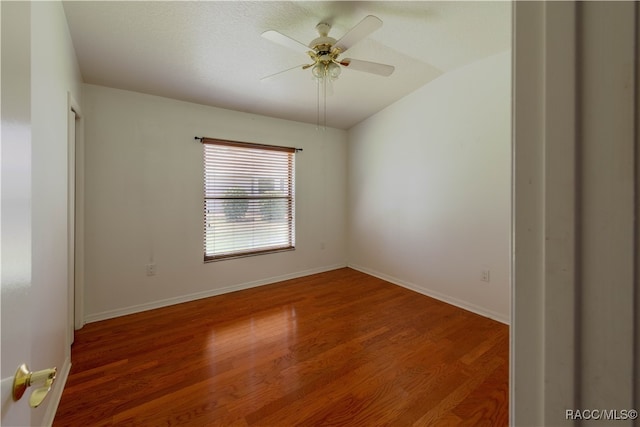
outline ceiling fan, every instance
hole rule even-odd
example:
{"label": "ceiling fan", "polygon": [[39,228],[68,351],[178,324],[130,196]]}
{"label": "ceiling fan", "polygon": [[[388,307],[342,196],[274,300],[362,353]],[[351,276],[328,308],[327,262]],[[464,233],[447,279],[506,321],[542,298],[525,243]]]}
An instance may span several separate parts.
{"label": "ceiling fan", "polygon": [[320,80],[336,79],[340,75],[342,67],[384,76],[390,76],[394,70],[394,66],[373,62],[349,58],[339,59],[340,55],[357,43],[382,26],[382,20],[372,15],[368,15],[338,40],[327,35],[332,27],[323,21],[316,26],[319,36],[306,45],[275,30],[269,30],[262,33],[262,37],[289,48],[308,55],[312,62],[308,64],[298,65],[265,77],[260,80],[265,80],[283,73],[300,67],[304,70],[311,68],[314,77]]}

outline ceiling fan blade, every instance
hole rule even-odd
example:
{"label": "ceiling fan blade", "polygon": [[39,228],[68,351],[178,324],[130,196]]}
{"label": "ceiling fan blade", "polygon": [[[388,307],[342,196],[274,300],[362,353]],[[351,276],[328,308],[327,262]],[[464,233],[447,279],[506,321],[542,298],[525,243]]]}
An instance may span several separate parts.
{"label": "ceiling fan blade", "polygon": [[268,30],[261,34],[264,38],[281,45],[297,51],[305,53],[312,50],[304,44],[281,33],[277,31],[273,30]]}
{"label": "ceiling fan blade", "polygon": [[396,68],[394,66],[373,62],[354,59],[347,58],[339,62],[340,64],[346,67],[351,69],[375,74],[383,76],[390,76]]}
{"label": "ceiling fan blade", "polygon": [[368,15],[334,44],[334,49],[339,49],[342,53],[370,34],[381,27],[383,23],[380,19],[372,15]]}
{"label": "ceiling fan blade", "polygon": [[304,67],[308,65],[306,64],[300,64],[275,73],[261,78],[260,81],[263,82],[267,80],[269,80],[279,75],[297,68],[304,69]]}

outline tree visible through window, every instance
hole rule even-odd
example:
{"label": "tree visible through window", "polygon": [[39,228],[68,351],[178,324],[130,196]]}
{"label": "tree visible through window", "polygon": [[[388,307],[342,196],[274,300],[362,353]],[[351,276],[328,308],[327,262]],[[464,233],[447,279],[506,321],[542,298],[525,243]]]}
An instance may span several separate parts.
{"label": "tree visible through window", "polygon": [[295,248],[294,193],[294,148],[272,146],[203,138],[204,152],[204,257],[205,261],[291,249]]}

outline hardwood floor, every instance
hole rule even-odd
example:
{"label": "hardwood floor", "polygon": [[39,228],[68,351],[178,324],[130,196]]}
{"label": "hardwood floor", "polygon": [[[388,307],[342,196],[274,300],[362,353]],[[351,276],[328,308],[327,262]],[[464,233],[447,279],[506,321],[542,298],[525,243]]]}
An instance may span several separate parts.
{"label": "hardwood floor", "polygon": [[506,426],[508,422],[508,326],[347,268],[86,325],[77,335],[72,351],[72,368],[53,426],[412,426]]}

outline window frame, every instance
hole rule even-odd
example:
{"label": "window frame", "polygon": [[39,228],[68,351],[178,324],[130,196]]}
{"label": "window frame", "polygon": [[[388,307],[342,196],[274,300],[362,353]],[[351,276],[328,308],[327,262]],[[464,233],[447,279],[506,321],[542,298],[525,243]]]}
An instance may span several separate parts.
{"label": "window frame", "polygon": [[[204,263],[209,262],[295,250],[295,153],[300,150],[290,147],[217,139],[204,137],[200,139],[203,145],[203,176],[204,180],[203,197],[203,237]],[[215,237],[215,231],[208,231],[217,224],[214,215],[220,216],[220,204],[227,200],[247,200],[249,204],[253,204],[253,218],[249,223],[269,222],[269,220],[256,221],[255,207],[274,200],[286,200],[285,222],[287,223],[286,232],[279,237],[286,236],[286,244],[268,245],[262,244],[251,248],[222,251],[208,251],[209,239]],[[280,152],[286,155],[286,173],[281,171],[280,177],[286,176],[286,195],[262,196],[266,191],[255,190],[252,184],[250,193],[243,196],[229,196],[228,193],[236,188],[233,184],[223,185],[214,185],[215,179],[211,180],[209,174],[215,174],[212,168],[217,160],[207,153],[207,146],[226,147],[231,150],[236,149],[251,150],[255,153],[261,152],[268,156],[279,156],[275,152]],[[247,161],[247,170],[252,170],[249,162],[253,160],[248,150],[244,158],[239,150],[233,157],[233,161]],[[224,162],[220,162],[222,169],[218,174],[231,171],[233,167]],[[234,227],[227,217],[223,223],[227,227],[223,231],[234,232]],[[265,178],[257,174],[251,176],[251,180],[257,182]],[[269,231],[270,225],[251,228]],[[215,201],[219,203],[216,208]]]}

